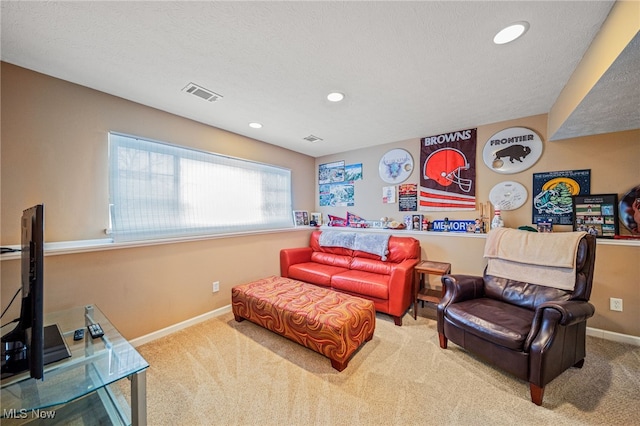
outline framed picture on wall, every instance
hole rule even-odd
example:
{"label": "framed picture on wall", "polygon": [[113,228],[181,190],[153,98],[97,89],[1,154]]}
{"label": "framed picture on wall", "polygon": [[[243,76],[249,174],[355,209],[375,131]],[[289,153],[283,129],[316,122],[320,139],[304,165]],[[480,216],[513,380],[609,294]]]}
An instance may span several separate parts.
{"label": "framed picture on wall", "polygon": [[309,219],[308,212],[306,211],[295,211],[294,209],[293,213],[294,225],[297,226],[308,226],[309,224]]}
{"label": "framed picture on wall", "polygon": [[617,194],[590,194],[588,195],[578,195],[572,197],[573,205],[573,229],[576,231],[584,231],[594,235],[599,238],[613,238],[619,234],[619,224]]}
{"label": "framed picture on wall", "polygon": [[322,213],[318,212],[314,212],[310,213],[310,223],[311,225],[320,226],[322,225]]}

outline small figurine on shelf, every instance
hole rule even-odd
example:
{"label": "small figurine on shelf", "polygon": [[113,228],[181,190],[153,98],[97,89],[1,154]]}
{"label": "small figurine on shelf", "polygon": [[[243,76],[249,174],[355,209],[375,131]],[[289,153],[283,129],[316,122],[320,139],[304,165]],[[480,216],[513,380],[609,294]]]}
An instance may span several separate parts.
{"label": "small figurine on shelf", "polygon": [[429,227],[429,222],[428,218],[423,216],[422,223],[422,231],[428,231]]}
{"label": "small figurine on shelf", "polygon": [[445,217],[443,223],[443,232],[449,232],[450,227],[449,218],[447,217]]}
{"label": "small figurine on shelf", "polygon": [[504,227],[504,222],[502,218],[501,217],[500,210],[496,205],[494,216],[491,223],[491,229],[495,229],[497,228]]}

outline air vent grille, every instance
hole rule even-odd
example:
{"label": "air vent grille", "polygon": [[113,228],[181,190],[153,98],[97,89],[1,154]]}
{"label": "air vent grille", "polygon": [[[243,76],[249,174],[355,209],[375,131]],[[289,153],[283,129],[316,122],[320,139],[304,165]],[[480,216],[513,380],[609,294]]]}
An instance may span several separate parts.
{"label": "air vent grille", "polygon": [[197,85],[193,83],[189,83],[188,85],[183,88],[183,91],[192,94],[210,102],[214,102],[223,97],[223,96],[214,92]]}
{"label": "air vent grille", "polygon": [[302,139],[309,141],[309,142],[313,142],[322,141],[323,139],[313,135],[310,135]]}

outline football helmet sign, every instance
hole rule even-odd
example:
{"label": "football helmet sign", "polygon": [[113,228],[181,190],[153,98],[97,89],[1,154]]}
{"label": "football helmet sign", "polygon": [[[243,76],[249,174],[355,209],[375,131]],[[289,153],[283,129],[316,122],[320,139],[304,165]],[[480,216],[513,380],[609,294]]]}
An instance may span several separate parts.
{"label": "football helmet sign", "polygon": [[476,138],[477,130],[475,128],[426,137],[421,139],[421,167],[419,201],[419,209],[425,211],[476,210],[475,181],[475,172]]}
{"label": "football helmet sign", "polygon": [[464,154],[459,150],[452,148],[442,148],[430,154],[426,160],[423,167],[424,179],[433,179],[441,185],[445,187],[455,184],[464,192],[469,192],[472,187],[472,180],[461,177],[461,171],[465,170],[469,170],[470,166]]}

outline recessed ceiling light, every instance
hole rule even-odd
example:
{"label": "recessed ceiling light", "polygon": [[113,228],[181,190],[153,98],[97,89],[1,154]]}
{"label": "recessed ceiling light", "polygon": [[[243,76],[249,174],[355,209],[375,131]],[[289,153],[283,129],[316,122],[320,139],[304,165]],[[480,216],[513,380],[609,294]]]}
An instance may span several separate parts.
{"label": "recessed ceiling light", "polygon": [[261,123],[253,122],[252,122],[248,124],[250,127],[255,129],[259,129],[263,127]]}
{"label": "recessed ceiling light", "polygon": [[332,92],[327,95],[327,99],[332,102],[338,102],[343,100],[345,95],[343,93],[337,92]]}
{"label": "recessed ceiling light", "polygon": [[522,21],[511,24],[497,33],[493,40],[494,43],[499,45],[508,43],[513,41],[522,36],[529,28],[529,23],[525,21]]}

